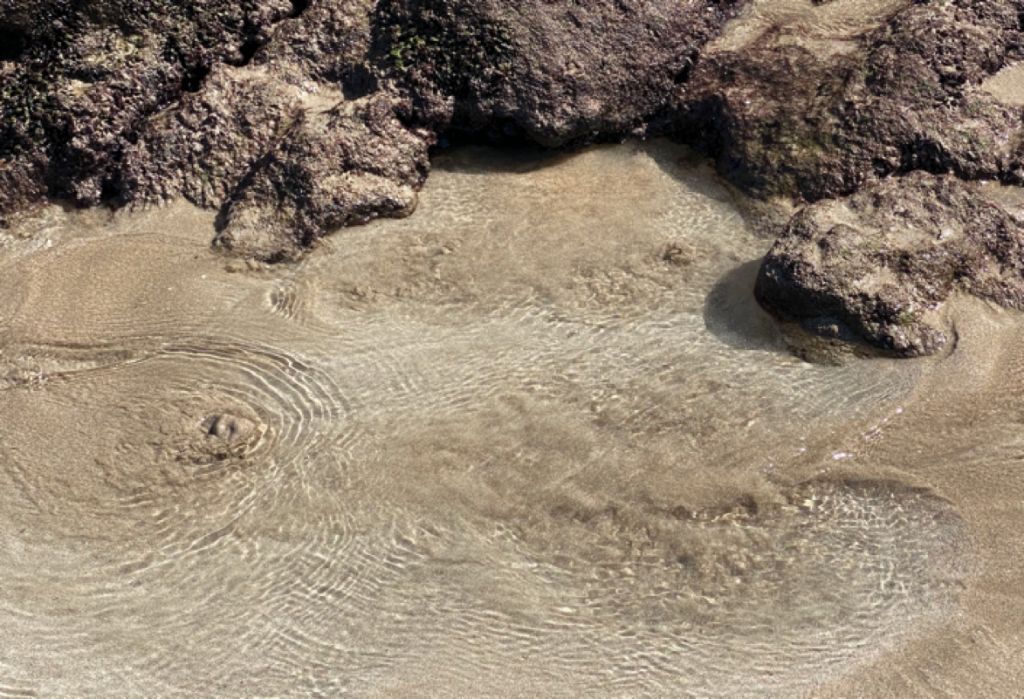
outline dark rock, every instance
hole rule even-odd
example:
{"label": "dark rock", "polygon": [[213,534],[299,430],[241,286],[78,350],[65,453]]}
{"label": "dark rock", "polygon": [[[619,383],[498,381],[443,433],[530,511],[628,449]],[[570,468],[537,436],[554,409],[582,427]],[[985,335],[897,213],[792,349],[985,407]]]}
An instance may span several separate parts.
{"label": "dark rock", "polygon": [[[103,201],[140,203],[182,195],[203,206],[220,206],[230,199],[221,241],[232,248],[269,257],[271,240],[282,249],[307,243],[330,227],[408,210],[425,172],[424,150],[433,136],[400,125],[395,115],[435,128],[499,129],[511,123],[544,143],[625,133],[662,106],[672,85],[686,74],[696,50],[726,18],[732,3],[589,3],[482,3],[335,1],[248,0],[242,3],[117,0],[108,3],[18,2],[0,3],[0,37],[4,37],[0,154],[0,213],[20,209],[44,192],[90,206]],[[369,100],[329,116],[308,104],[326,94],[342,100]],[[275,224],[259,245],[245,226],[272,219]],[[357,149],[383,159],[371,164]],[[383,83],[400,86],[400,95]]]}
{"label": "dark rock", "polygon": [[667,109],[679,84],[686,81],[701,46],[718,31],[740,0],[559,1],[377,0],[207,0],[114,0],[104,3],[0,0],[0,75],[5,79],[0,104],[0,219],[46,194],[86,205],[101,203],[142,205],[182,196],[200,205],[221,208],[219,245],[261,259],[287,259],[331,228],[409,212],[427,172],[427,150],[439,131],[452,129],[487,134],[519,133],[546,145],[624,135],[642,129],[650,117]]}
{"label": "dark rock", "polygon": [[379,216],[402,216],[412,212],[417,200],[416,193],[427,176],[430,132],[410,130],[395,115],[395,101],[389,95],[379,94],[357,101],[343,101],[328,109],[312,109],[302,112],[273,149],[255,165],[229,200],[217,241],[222,247],[249,257],[273,261],[292,258],[328,230],[342,226],[363,223]]}
{"label": "dark rock", "polygon": [[[218,210],[217,246],[264,262],[292,259],[330,229],[411,212],[428,170],[428,151],[439,134],[526,140],[553,147],[674,129],[718,158],[720,170],[746,190],[765,198],[780,195],[810,202],[861,192],[845,200],[816,203],[794,217],[766,261],[757,286],[760,300],[775,313],[834,337],[855,337],[904,356],[935,351],[947,338],[935,310],[955,291],[970,292],[1010,306],[1021,306],[1019,220],[958,180],[996,179],[1024,184],[1024,107],[1001,103],[980,85],[1024,53],[1024,0],[918,0],[839,32],[773,25],[741,39],[710,43],[744,0],[240,0],[115,0],[95,2],[0,0],[0,223],[48,194],[88,206],[103,202],[141,206],[178,197]],[[842,12],[841,4],[814,1],[803,16]],[[664,260],[685,267],[688,251],[668,247]]]}
{"label": "dark rock", "polygon": [[504,133],[521,134],[547,147],[600,137],[619,136],[644,128],[647,120],[669,104],[676,87],[687,80],[702,45],[713,36],[741,2],[737,0],[705,0],[683,3],[673,0],[590,0],[586,3],[544,0],[383,0],[375,15],[375,60],[413,100],[413,118],[438,129],[454,129],[497,135]]}
{"label": "dark rock", "polygon": [[22,207],[25,193],[45,190],[52,196],[69,198],[82,206],[116,197],[122,157],[147,121],[188,91],[197,90],[212,66],[221,62],[242,62],[241,47],[266,33],[268,27],[286,16],[291,4],[285,0],[248,0],[233,3],[222,0],[178,2],[170,0],[113,0],[101,3],[69,3],[58,0],[0,1],[0,31],[22,37],[13,70],[7,70],[0,95],[0,162],[9,163],[7,179],[17,180],[0,192],[0,213]]}
{"label": "dark rock", "polygon": [[283,79],[298,84],[321,83],[339,87],[350,97],[361,97],[377,90],[376,80],[366,61],[372,39],[371,14],[377,4],[376,0],[320,0],[306,3],[307,7],[295,19],[275,26],[273,40],[253,58],[256,65],[273,69]]}
{"label": "dark rock", "polygon": [[182,95],[180,102],[150,119],[140,130],[137,140],[126,148],[118,179],[118,187],[124,200],[130,202],[161,201],[183,196],[197,205],[213,208],[220,207],[247,173],[267,154],[302,115],[304,99],[298,89],[268,74],[266,70],[250,66],[239,68],[221,66],[212,70],[200,91]]}
{"label": "dark rock", "polygon": [[765,259],[759,274],[755,292],[762,305],[782,319],[798,321],[809,331],[842,339],[849,335],[901,357],[934,353],[948,341],[949,333],[937,311],[952,294],[963,291],[1009,307],[1024,309],[1024,218],[1011,214],[972,185],[951,177],[916,172],[902,177],[892,177],[865,188],[849,198],[817,202],[797,213]]}
{"label": "dark rock", "polygon": [[1024,132],[1023,109],[1001,104],[978,87],[984,79],[1023,54],[1024,38],[1020,18],[1024,12],[1023,0],[923,0],[910,5],[864,35],[807,38],[778,27],[739,47],[708,53],[699,64],[681,113],[681,126],[691,140],[717,156],[721,171],[748,191],[762,196],[795,194],[809,200],[851,193],[876,176],[921,169],[935,173],[953,173],[962,178],[1013,178],[1021,158],[1013,153]]}

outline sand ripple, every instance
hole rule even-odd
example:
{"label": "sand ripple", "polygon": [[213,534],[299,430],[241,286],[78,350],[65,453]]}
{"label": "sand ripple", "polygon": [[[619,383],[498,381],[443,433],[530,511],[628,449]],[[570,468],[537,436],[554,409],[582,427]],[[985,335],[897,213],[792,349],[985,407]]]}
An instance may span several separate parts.
{"label": "sand ripple", "polygon": [[751,301],[752,265],[768,244],[749,232],[726,192],[671,145],[596,148],[570,159],[518,161],[478,149],[443,159],[415,217],[351,230],[301,264],[272,272],[233,265],[206,250],[208,216],[160,211],[68,232],[68,240],[7,258],[0,288],[12,292],[0,306],[0,561],[5,572],[0,604],[0,695],[512,695],[791,695],[852,672],[952,616],[969,573],[969,530],[948,500],[879,473],[866,458],[918,391],[929,365],[864,359],[839,366],[810,365],[790,355],[774,325]]}

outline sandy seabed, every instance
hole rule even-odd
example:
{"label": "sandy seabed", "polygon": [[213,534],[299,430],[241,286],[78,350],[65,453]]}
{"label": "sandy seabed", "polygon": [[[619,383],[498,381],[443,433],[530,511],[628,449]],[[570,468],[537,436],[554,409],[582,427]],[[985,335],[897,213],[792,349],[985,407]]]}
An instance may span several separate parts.
{"label": "sandy seabed", "polygon": [[948,310],[959,341],[944,357],[910,361],[859,358],[819,365],[795,357],[777,326],[752,301],[753,275],[770,242],[755,235],[732,194],[682,148],[658,142],[592,148],[569,158],[465,148],[441,157],[414,217],[342,231],[297,265],[264,269],[210,252],[213,215],[181,205],[128,215],[50,210],[0,240],[0,407],[0,696],[82,695],[639,696],[1012,696],[1022,681],[1024,468],[1024,324],[1018,315],[964,299]]}

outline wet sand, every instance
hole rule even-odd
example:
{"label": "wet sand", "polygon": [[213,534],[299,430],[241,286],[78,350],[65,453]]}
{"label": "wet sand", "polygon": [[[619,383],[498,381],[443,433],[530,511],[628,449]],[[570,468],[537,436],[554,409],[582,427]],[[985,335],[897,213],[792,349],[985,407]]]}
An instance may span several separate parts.
{"label": "wet sand", "polygon": [[1013,696],[1024,662],[1020,647],[1023,490],[1021,317],[964,300],[952,309],[960,341],[946,357],[909,361],[851,358],[837,365],[799,360],[750,295],[757,262],[770,244],[749,229],[732,194],[682,148],[656,143],[600,147],[563,159],[470,148],[441,156],[415,216],[340,232],[300,264],[268,270],[210,253],[211,215],[182,205],[133,215],[51,211],[0,242],[0,559],[5,575],[0,601],[0,695],[173,695],[681,696]]}

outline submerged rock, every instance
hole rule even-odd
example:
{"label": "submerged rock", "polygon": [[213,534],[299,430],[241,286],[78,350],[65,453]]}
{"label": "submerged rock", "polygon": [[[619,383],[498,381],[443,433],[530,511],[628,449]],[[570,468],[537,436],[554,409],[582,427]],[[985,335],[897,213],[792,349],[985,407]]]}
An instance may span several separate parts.
{"label": "submerged rock", "polygon": [[950,335],[937,311],[952,294],[963,291],[1009,307],[1024,309],[1024,218],[1011,214],[970,185],[955,178],[918,173],[885,179],[847,198],[817,202],[795,215],[764,261],[757,280],[756,294],[763,306],[784,319],[797,321],[815,333],[862,341],[900,356],[930,355],[945,345]]}

